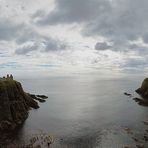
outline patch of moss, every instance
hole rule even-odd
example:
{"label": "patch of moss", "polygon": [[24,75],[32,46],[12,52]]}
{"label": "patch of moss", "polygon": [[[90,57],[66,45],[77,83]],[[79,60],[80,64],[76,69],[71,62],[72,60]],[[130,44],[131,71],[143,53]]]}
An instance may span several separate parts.
{"label": "patch of moss", "polygon": [[0,87],[3,87],[15,85],[17,83],[19,83],[17,81],[13,80],[1,79],[0,82]]}

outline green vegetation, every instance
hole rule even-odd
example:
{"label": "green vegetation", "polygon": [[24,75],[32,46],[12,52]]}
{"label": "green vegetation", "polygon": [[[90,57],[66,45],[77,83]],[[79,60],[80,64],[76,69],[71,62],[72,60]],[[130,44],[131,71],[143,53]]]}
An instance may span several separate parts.
{"label": "green vegetation", "polygon": [[0,79],[0,88],[2,85],[2,87],[11,85],[15,85],[15,83],[19,83],[17,81],[13,80],[4,79]]}

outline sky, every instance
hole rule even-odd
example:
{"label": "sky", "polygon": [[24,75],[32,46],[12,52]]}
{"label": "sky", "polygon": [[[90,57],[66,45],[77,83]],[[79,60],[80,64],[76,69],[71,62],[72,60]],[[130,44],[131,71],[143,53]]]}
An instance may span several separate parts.
{"label": "sky", "polygon": [[12,73],[20,75],[25,75],[41,73],[52,74],[50,73],[73,72],[85,72],[100,71],[116,73],[120,72],[121,73],[128,72],[137,73],[146,72],[148,68],[148,21],[147,17],[148,11],[148,0],[12,0],[0,0],[0,65],[1,73]]}

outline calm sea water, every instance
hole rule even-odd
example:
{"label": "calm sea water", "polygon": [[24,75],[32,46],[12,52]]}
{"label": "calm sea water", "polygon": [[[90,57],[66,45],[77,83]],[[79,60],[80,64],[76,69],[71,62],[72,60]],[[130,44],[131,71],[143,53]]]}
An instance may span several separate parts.
{"label": "calm sea water", "polygon": [[122,147],[127,144],[135,144],[129,136],[123,130],[126,126],[132,130],[136,133],[140,132],[145,127],[141,122],[148,119],[148,108],[137,105],[130,97],[124,96],[123,92],[129,92],[136,96],[134,90],[140,86],[143,79],[143,77],[135,78],[119,77],[121,78],[106,78],[100,79],[99,76],[92,77],[91,75],[86,75],[88,76],[51,77],[44,79],[45,78],[37,79],[22,79],[20,80],[22,84],[25,91],[36,94],[44,94],[49,97],[45,103],[40,103],[40,109],[36,110],[31,110],[28,118],[25,123],[23,127],[18,134],[19,139],[23,139],[32,133],[36,133],[42,130],[51,134],[54,138],[53,148],[59,147],[60,148],[118,148]]}

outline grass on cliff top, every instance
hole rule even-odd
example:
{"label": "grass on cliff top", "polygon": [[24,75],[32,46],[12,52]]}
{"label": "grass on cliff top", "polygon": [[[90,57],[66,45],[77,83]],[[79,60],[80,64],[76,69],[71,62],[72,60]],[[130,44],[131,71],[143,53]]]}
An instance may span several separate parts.
{"label": "grass on cliff top", "polygon": [[16,84],[17,83],[19,83],[15,80],[8,79],[0,78],[0,87],[3,87]]}

